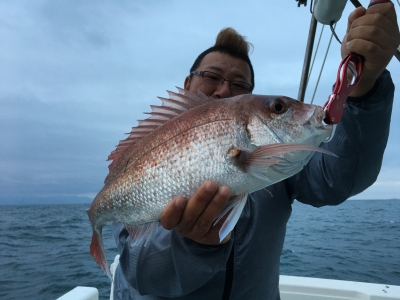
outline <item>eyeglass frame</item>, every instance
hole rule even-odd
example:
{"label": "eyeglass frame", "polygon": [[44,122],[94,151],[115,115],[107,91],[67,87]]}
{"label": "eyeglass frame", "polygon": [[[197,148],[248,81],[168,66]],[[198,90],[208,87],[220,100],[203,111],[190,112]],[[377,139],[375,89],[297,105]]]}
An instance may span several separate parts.
{"label": "eyeglass frame", "polygon": [[222,76],[218,74],[211,71],[193,71],[189,74],[192,75],[201,76],[203,79],[204,73],[205,72],[211,73],[219,77],[224,80],[219,84],[222,85],[226,80],[229,84],[229,86],[230,88],[233,82],[237,82],[242,83],[249,86],[250,88],[248,91],[248,93],[252,93],[254,87],[251,84],[244,81],[236,80],[228,80],[226,79]]}

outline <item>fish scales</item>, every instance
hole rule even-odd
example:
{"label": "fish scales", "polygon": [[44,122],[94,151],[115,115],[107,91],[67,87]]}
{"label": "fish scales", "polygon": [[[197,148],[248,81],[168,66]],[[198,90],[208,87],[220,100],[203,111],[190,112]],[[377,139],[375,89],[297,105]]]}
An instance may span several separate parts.
{"label": "fish scales", "polygon": [[136,143],[135,146],[126,151],[116,165],[110,172],[106,179],[106,184],[112,178],[116,177],[123,172],[135,165],[136,160],[142,157],[146,153],[151,151],[161,144],[178,135],[191,129],[214,121],[226,119],[234,119],[236,112],[234,105],[225,102],[211,102],[206,106],[202,105],[194,108],[186,112],[184,116],[179,116],[169,121],[148,134]]}
{"label": "fish scales", "polygon": [[[170,93],[171,103],[176,106],[172,109],[152,106],[153,112],[152,117],[142,122],[144,127],[133,128],[130,137],[120,143],[112,157],[114,161],[110,166],[110,172],[105,181],[105,185],[96,197],[87,212],[93,228],[91,254],[104,271],[109,275],[108,265],[105,257],[101,231],[104,224],[113,220],[124,223],[133,239],[149,236],[164,209],[171,200],[178,196],[185,196],[188,200],[205,180],[212,180],[219,184],[229,186],[233,196],[222,215],[228,212],[232,217],[227,219],[221,228],[220,237],[232,229],[240,215],[248,193],[257,190],[284,179],[300,171],[310,157],[310,151],[328,152],[316,147],[330,135],[332,127],[322,125],[323,110],[319,107],[298,102],[286,97],[278,96],[243,95],[228,99],[213,100],[180,90],[182,95]],[[148,126],[159,121],[159,126],[152,130],[154,125]],[[172,112],[178,115],[167,117]]]}
{"label": "fish scales", "polygon": [[[238,133],[240,129],[235,120],[221,120],[195,126],[154,147],[130,165],[133,170],[127,170],[125,175],[111,183],[103,202],[109,203],[108,208],[114,213],[120,214],[119,221],[126,224],[141,224],[145,220],[158,220],[163,208],[174,198],[178,196],[190,197],[205,180],[213,180],[220,184],[228,184],[234,186],[237,181],[241,181],[240,176],[243,172],[230,162],[226,156],[229,149],[233,147],[235,140],[234,130]],[[131,206],[135,206],[135,212],[124,213]]]}

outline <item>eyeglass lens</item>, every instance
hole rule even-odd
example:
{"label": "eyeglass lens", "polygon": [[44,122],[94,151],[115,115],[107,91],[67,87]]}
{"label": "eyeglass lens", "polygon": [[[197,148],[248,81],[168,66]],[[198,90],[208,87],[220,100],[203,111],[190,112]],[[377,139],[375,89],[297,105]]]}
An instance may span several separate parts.
{"label": "eyeglass lens", "polygon": [[228,81],[230,86],[231,92],[233,94],[247,93],[251,91],[251,85],[245,82],[239,81],[229,81],[224,78],[218,74],[208,71],[203,71],[202,73],[202,77],[205,82],[211,85],[219,85],[224,83],[224,81]]}

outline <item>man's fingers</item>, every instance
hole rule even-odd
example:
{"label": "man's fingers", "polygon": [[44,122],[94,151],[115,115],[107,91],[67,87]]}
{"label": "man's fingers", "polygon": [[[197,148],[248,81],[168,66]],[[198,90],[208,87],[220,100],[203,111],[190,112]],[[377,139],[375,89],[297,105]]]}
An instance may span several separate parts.
{"label": "man's fingers", "polygon": [[397,24],[397,18],[393,3],[389,2],[387,3],[383,3],[377,4],[372,6],[367,9],[365,14],[367,15],[370,14],[380,14],[384,16],[390,20],[395,24]]}
{"label": "man's fingers", "polygon": [[349,17],[348,21],[347,36],[347,41],[355,38],[350,35],[354,32],[358,33],[360,36],[360,32],[365,33],[362,37],[368,39],[373,39],[376,35],[377,31],[381,30],[387,33],[388,37],[398,38],[399,34],[398,29],[396,12],[395,11],[392,3],[384,3],[375,5],[362,12],[360,8],[356,9]]}
{"label": "man's fingers", "polygon": [[346,33],[347,31],[348,33],[351,27],[353,22],[357,19],[362,16],[366,13],[366,9],[363,7],[358,7],[349,15],[348,20]]}
{"label": "man's fingers", "polygon": [[348,41],[345,46],[346,46],[348,52],[355,52],[366,57],[367,60],[369,55],[373,56],[382,51],[393,51],[397,42],[396,36],[390,35],[383,29],[379,27],[373,26],[364,26],[361,28],[352,30],[348,33],[347,38]]}
{"label": "man's fingers", "polygon": [[[219,187],[215,182],[207,181],[199,188],[189,201],[182,197],[178,197],[169,203],[163,212],[160,219],[163,227],[169,230],[174,229],[186,237],[203,244],[215,245],[220,244],[219,235],[219,229],[225,220],[227,215],[215,226],[213,226],[214,222],[226,205],[231,197],[231,193],[229,187]],[[224,243],[229,240],[230,234],[221,242]]]}
{"label": "man's fingers", "polygon": [[366,10],[358,7],[348,18],[348,28],[340,50],[343,58],[350,52],[355,52],[365,58],[363,72],[360,81],[355,89],[350,95],[354,97],[358,97],[366,94],[374,85],[378,77],[386,67],[392,58],[400,42],[400,38],[396,14],[392,3],[381,3],[370,7]]}
{"label": "man's fingers", "polygon": [[187,200],[185,198],[181,197],[177,197],[167,205],[160,218],[161,223],[164,228],[170,230],[177,226],[180,220],[184,210],[187,204]]}
{"label": "man's fingers", "polygon": [[350,34],[354,31],[365,28],[364,30],[369,30],[365,32],[369,38],[373,38],[378,32],[374,32],[377,30],[381,30],[386,33],[389,37],[394,36],[392,37],[397,37],[398,33],[398,28],[397,23],[392,20],[386,16],[378,13],[376,14],[367,14],[362,18],[357,19],[353,22],[351,30],[348,34]]}
{"label": "man's fingers", "polygon": [[231,195],[230,189],[226,187],[220,187],[216,193],[198,218],[196,222],[189,233],[190,235],[198,237],[206,236],[212,227],[215,219],[217,218],[229,200]]}
{"label": "man's fingers", "polygon": [[198,218],[202,213],[208,205],[213,198],[218,189],[218,185],[216,183],[211,181],[206,181],[208,182],[203,183],[200,187],[188,202],[188,203],[182,216],[177,229],[180,233],[184,234],[190,231],[196,222]]}
{"label": "man's fingers", "polygon": [[217,224],[213,225],[213,226],[207,234],[207,235],[203,237],[203,243],[214,244],[223,244],[230,240],[231,235],[231,231],[221,242],[220,239],[219,233],[220,229],[226,220],[230,212],[228,212]]}

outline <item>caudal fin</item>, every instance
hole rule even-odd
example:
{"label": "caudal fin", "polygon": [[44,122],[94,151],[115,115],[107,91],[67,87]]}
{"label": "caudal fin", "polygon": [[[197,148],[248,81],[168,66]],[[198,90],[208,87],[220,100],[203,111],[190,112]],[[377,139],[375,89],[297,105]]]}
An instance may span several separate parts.
{"label": "caudal fin", "polygon": [[92,240],[91,243],[90,248],[90,252],[92,256],[95,260],[97,264],[99,264],[101,268],[107,275],[110,279],[112,279],[110,270],[107,261],[104,248],[101,230],[99,232],[95,230],[93,230]]}

